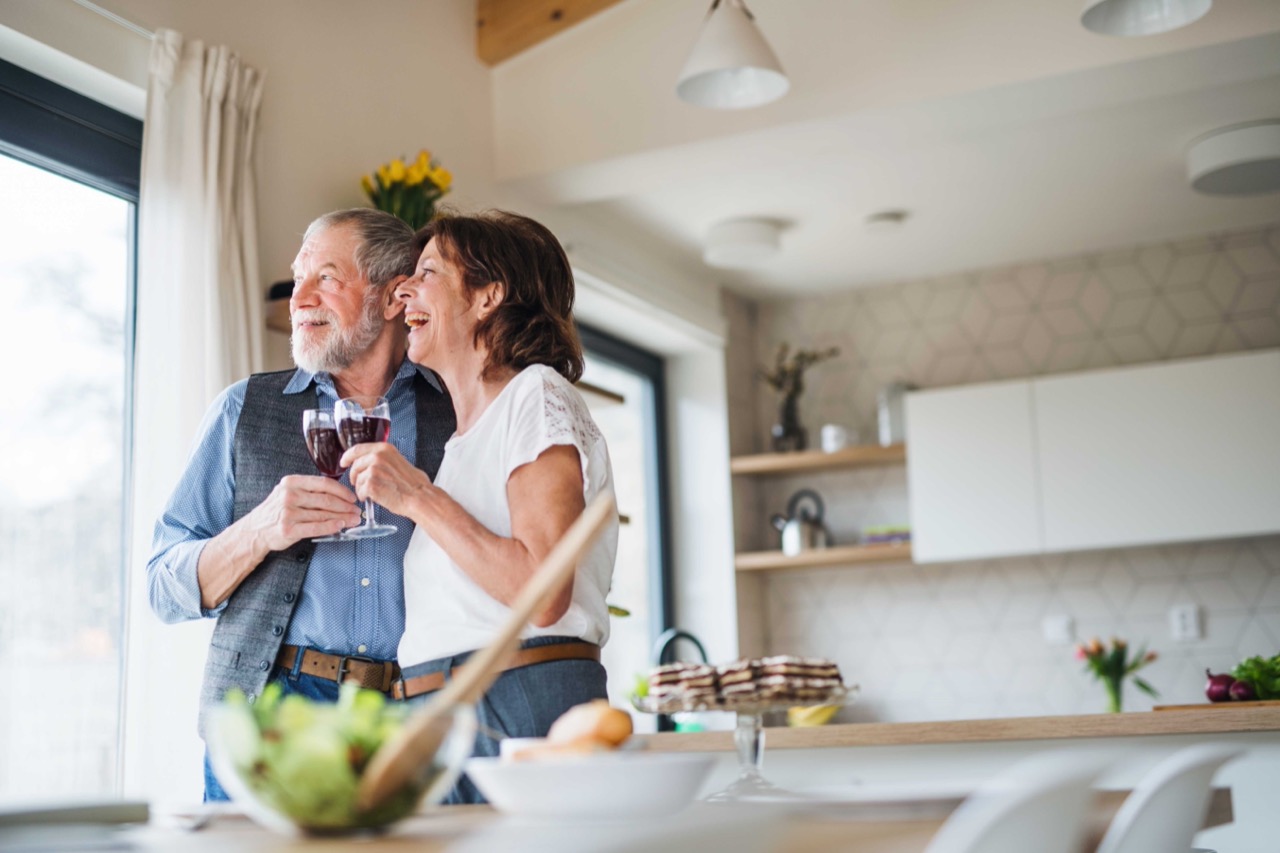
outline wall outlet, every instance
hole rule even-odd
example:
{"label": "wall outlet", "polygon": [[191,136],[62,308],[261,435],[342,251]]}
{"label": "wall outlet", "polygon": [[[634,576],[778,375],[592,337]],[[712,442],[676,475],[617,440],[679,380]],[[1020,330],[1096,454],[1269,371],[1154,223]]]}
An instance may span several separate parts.
{"label": "wall outlet", "polygon": [[1066,614],[1051,614],[1044,617],[1042,621],[1042,629],[1044,638],[1047,643],[1057,645],[1069,644],[1075,640],[1075,630],[1074,619]]}
{"label": "wall outlet", "polygon": [[1203,633],[1200,609],[1198,605],[1190,603],[1174,604],[1169,611],[1169,621],[1171,637],[1176,641],[1183,642],[1189,642],[1202,639]]}

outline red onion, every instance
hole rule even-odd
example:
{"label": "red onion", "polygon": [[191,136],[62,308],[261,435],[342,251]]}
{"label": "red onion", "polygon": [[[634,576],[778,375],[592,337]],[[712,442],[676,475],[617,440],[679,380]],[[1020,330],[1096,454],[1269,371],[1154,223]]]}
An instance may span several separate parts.
{"label": "red onion", "polygon": [[1256,699],[1256,693],[1252,684],[1246,681],[1236,680],[1231,685],[1229,689],[1230,699],[1240,701],[1247,701]]}
{"label": "red onion", "polygon": [[1228,674],[1213,675],[1210,670],[1206,669],[1207,680],[1205,690],[1207,698],[1212,702],[1220,702],[1227,701],[1232,698],[1231,689],[1236,682],[1234,678]]}

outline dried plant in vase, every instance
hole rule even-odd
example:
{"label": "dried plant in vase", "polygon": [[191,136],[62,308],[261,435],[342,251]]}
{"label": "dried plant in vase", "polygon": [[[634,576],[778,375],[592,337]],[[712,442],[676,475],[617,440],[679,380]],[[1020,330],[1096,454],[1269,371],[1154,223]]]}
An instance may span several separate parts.
{"label": "dried plant in vase", "polygon": [[836,346],[823,350],[797,350],[792,354],[789,343],[784,342],[779,346],[773,369],[760,368],[759,375],[770,387],[781,395],[778,420],[771,429],[771,445],[774,452],[803,451],[807,446],[806,432],[800,423],[798,413],[798,399],[804,388],[803,379],[806,370],[819,362],[832,358],[840,353]]}

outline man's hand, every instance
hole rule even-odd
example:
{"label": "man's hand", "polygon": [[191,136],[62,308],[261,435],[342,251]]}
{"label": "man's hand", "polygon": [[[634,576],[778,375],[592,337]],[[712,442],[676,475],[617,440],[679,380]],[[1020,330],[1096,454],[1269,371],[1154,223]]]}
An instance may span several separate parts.
{"label": "man's hand", "polygon": [[263,502],[245,516],[246,530],[265,551],[280,551],[303,539],[330,535],[360,523],[361,517],[354,492],[338,482],[321,476],[289,475],[282,479]]}
{"label": "man's hand", "polygon": [[263,502],[209,541],[201,552],[197,566],[202,608],[212,609],[230,596],[243,581],[271,552],[285,549],[302,539],[330,535],[359,523],[360,515],[354,493],[338,482],[320,476],[290,475],[282,479]]}

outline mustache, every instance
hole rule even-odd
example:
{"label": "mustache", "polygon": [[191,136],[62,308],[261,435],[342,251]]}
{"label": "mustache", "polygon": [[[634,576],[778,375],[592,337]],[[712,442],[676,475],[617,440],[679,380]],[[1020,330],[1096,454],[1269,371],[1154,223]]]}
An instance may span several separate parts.
{"label": "mustache", "polygon": [[326,322],[332,325],[337,325],[337,320],[336,315],[326,310],[317,308],[295,311],[291,318],[292,324],[296,330],[298,324],[313,322]]}

